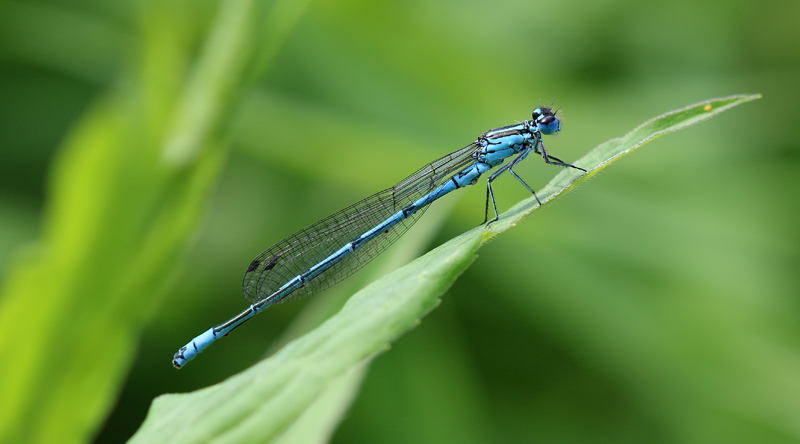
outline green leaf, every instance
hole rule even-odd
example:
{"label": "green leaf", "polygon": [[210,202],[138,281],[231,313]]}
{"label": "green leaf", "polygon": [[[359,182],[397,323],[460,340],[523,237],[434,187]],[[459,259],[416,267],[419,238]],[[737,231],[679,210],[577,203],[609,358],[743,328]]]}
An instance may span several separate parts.
{"label": "green leaf", "polygon": [[[226,157],[227,145],[224,135],[236,103],[253,77],[266,67],[272,56],[259,53],[259,34],[274,40],[266,45],[274,53],[302,12],[307,2],[277,1],[267,10],[265,1],[237,0],[220,3],[208,29],[186,18],[198,8],[197,2],[179,0],[143,2],[141,20],[141,56],[134,74],[124,78],[108,96],[93,105],[63,143],[52,169],[42,239],[10,268],[0,296],[0,359],[3,371],[0,381],[0,442],[88,442],[112,405],[135,354],[138,338],[178,272],[187,246]],[[283,25],[266,34],[257,27],[267,19]]]}
{"label": "green leaf", "polygon": [[[480,246],[490,238],[514,225],[539,207],[532,197],[517,204],[488,227],[481,226],[459,236],[418,259],[368,286],[353,296],[338,313],[316,329],[287,345],[271,357],[217,385],[191,393],[164,395],[154,401],[146,420],[131,441],[144,443],[245,442],[311,442],[331,429],[330,418],[342,416],[325,414],[325,407],[340,412],[353,396],[353,383],[358,380],[364,365],[378,354],[387,350],[391,342],[420,323],[420,318],[438,305],[440,297],[473,261]],[[572,169],[565,169],[538,193],[542,202],[547,203],[593,175],[602,168],[657,136],[695,124],[739,104],[759,98],[759,95],[737,95],[698,103],[651,119],[621,138],[611,140],[597,147],[575,163],[588,170],[587,175]]]}
{"label": "green leaf", "polygon": [[[708,119],[737,105],[760,98],[760,93],[750,95],[736,95],[703,101],[680,109],[668,112],[645,122],[622,137],[609,140],[592,150],[573,164],[587,170],[588,174],[572,169],[564,169],[538,193],[540,200],[544,204],[576,186],[591,177],[611,163],[649,141],[664,134],[682,129]],[[515,205],[502,215],[499,221],[488,228],[491,233],[501,233],[538,208],[536,200],[532,197]]]}

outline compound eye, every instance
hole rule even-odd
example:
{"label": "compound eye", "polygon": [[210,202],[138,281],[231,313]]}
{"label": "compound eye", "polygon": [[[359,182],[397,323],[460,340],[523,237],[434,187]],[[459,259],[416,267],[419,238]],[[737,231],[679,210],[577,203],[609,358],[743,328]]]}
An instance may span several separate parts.
{"label": "compound eye", "polygon": [[558,119],[554,114],[550,108],[545,107],[541,107],[533,110],[532,116],[540,132],[546,135],[550,135],[560,131],[560,123]]}

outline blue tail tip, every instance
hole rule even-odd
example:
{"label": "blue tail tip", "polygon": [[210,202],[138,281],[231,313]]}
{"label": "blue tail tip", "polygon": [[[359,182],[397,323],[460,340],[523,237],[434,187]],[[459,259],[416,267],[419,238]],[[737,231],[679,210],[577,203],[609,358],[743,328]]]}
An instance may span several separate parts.
{"label": "blue tail tip", "polygon": [[186,351],[186,347],[184,346],[177,352],[175,354],[172,362],[173,366],[177,369],[181,369],[186,362],[188,362],[189,361],[185,358],[184,353]]}

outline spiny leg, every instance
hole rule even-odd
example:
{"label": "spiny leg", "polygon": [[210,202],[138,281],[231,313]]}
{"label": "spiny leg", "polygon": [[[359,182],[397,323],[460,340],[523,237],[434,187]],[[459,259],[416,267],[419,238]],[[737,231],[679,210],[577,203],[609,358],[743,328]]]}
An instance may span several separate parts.
{"label": "spiny leg", "polygon": [[584,172],[585,173],[588,171],[584,169],[571,164],[560,162],[552,162],[545,159],[546,163],[551,165],[555,165],[567,167],[579,170]]}
{"label": "spiny leg", "polygon": [[540,206],[542,205],[542,204],[537,195],[535,191],[529,186],[509,167],[508,171],[524,185],[534,196]]}
{"label": "spiny leg", "polygon": [[508,171],[518,180],[533,194],[540,206],[543,205],[533,189],[524,182],[512,169],[517,163],[524,159],[533,147],[529,147],[523,151],[508,164],[507,167]]}
{"label": "spiny leg", "polygon": [[[497,171],[489,176],[487,180],[487,192],[485,210],[485,218],[483,224],[488,225],[498,220],[499,216],[498,214],[491,184],[492,181],[508,168],[508,165],[505,165]],[[495,218],[488,222],[488,208],[490,198],[495,216]]]}
{"label": "spiny leg", "polygon": [[548,158],[554,160],[556,160],[558,162],[565,163],[564,161],[557,157],[550,154],[548,154]]}
{"label": "spiny leg", "polygon": [[[509,163],[505,165],[489,176],[487,180],[487,194],[485,210],[485,217],[484,224],[488,225],[498,220],[499,216],[497,211],[496,204],[491,186],[491,182],[501,174],[507,170],[509,171],[529,189],[533,193],[540,205],[541,205],[534,191],[510,169],[518,163],[518,162],[525,158],[530,151],[532,147],[527,147]],[[495,218],[487,223],[488,217],[488,203],[491,198],[493,209],[495,214]]]}
{"label": "spiny leg", "polygon": [[[541,149],[541,153],[538,149],[534,149],[536,153],[541,155],[546,163],[552,165],[557,165],[571,168],[583,171],[586,174],[587,170],[577,166],[563,162],[562,160],[554,156],[549,156],[546,151],[544,146],[540,138],[538,145]],[[550,160],[552,158],[558,162],[553,162]]]}
{"label": "spiny leg", "polygon": [[[491,187],[487,182],[487,188],[485,204],[485,218],[482,224],[486,224],[488,219],[488,211],[489,201],[491,193]],[[492,199],[493,201],[493,197],[492,195]]]}

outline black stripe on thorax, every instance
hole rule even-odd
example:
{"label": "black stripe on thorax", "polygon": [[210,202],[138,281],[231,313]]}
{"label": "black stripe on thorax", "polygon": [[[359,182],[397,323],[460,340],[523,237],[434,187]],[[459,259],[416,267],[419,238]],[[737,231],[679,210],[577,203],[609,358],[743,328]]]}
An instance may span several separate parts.
{"label": "black stripe on thorax", "polygon": [[496,139],[505,137],[513,135],[519,135],[523,132],[519,129],[514,129],[512,130],[508,130],[490,134],[488,132],[485,138],[490,139]]}

